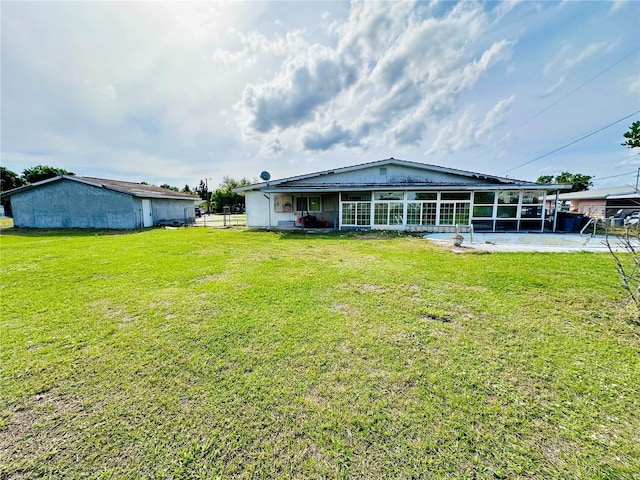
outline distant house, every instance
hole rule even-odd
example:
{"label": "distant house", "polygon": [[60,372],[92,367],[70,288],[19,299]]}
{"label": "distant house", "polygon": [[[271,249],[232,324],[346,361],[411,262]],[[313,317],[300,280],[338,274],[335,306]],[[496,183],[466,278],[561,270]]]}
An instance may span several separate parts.
{"label": "distant house", "polygon": [[[560,193],[557,197],[557,202],[568,203],[568,210],[574,212],[597,218],[609,218],[614,216],[618,210],[640,211],[640,192],[633,187],[629,186],[622,186],[604,189],[600,189],[566,193]],[[547,206],[553,210],[556,199],[556,195],[547,197]]]}
{"label": "distant house", "polygon": [[543,231],[545,216],[545,200],[547,193],[570,189],[569,185],[552,185],[523,181],[390,158],[390,159],[265,182],[236,188],[236,192],[245,195],[247,219],[247,226],[268,228],[325,227],[340,229],[374,229],[428,231],[447,231],[457,225],[466,226],[473,225],[476,230],[495,231]]}
{"label": "distant house", "polygon": [[62,175],[1,193],[3,197],[9,197],[15,227],[44,228],[76,228],[129,229],[167,224],[187,224],[195,221],[195,197],[159,187],[129,182],[68,175]]}

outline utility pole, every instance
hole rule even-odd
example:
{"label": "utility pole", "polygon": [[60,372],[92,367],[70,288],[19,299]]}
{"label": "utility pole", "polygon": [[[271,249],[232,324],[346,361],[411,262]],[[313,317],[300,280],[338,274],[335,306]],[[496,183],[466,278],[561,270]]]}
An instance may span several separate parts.
{"label": "utility pole", "polygon": [[636,178],[635,191],[638,192],[638,187],[640,176],[640,168],[638,168],[638,170]]}

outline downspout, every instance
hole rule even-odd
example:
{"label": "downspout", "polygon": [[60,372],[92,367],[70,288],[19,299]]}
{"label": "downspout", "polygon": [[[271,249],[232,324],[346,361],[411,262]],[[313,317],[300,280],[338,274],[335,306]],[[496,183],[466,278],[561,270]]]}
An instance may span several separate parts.
{"label": "downspout", "polygon": [[263,193],[263,195],[268,201],[268,225],[267,230],[270,231],[271,229],[271,207],[270,194],[267,194]]}

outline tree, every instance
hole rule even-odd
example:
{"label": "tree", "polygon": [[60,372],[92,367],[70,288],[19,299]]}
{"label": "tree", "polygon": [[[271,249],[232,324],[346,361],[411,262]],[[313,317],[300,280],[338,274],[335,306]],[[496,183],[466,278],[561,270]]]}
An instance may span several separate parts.
{"label": "tree", "polygon": [[212,194],[211,200],[212,208],[218,212],[222,212],[225,206],[229,206],[233,208],[244,208],[244,197],[241,195],[233,191],[234,188],[251,184],[251,181],[245,178],[238,180],[228,176],[224,176],[219,188]]}
{"label": "tree", "polygon": [[23,178],[26,183],[34,183],[61,175],[76,175],[73,173],[61,168],[57,168],[45,165],[40,165],[23,170]]}
{"label": "tree", "polygon": [[5,167],[0,167],[0,191],[6,191],[22,186],[24,183],[23,179],[17,174],[10,170]]}
{"label": "tree", "polygon": [[590,180],[594,177],[578,173],[574,174],[566,171],[556,176],[549,175],[539,176],[535,183],[550,184],[554,183],[557,184],[569,184],[573,186],[568,192],[575,192],[588,190],[594,183]]}
{"label": "tree", "polygon": [[622,135],[627,139],[620,145],[626,146],[630,148],[640,148],[640,121],[635,121],[637,122],[633,122],[628,131]]}
{"label": "tree", "polygon": [[179,188],[166,183],[163,184],[159,186],[162,188],[163,188],[178,192],[179,192]]}
{"label": "tree", "polygon": [[536,181],[536,183],[546,184],[550,184],[554,183],[554,176],[552,175],[542,175],[544,176],[539,176]]}

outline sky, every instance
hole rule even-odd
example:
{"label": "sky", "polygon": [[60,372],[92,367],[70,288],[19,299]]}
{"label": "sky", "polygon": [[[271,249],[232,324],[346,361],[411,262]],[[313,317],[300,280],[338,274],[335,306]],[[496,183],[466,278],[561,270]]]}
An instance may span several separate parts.
{"label": "sky", "polygon": [[159,2],[0,2],[1,37],[1,165],[17,173],[37,165],[50,165],[82,175],[129,181],[194,187],[204,179],[212,190],[226,177],[256,179],[266,170],[276,179],[391,158],[525,180],[566,171],[594,176],[594,189],[635,184],[640,162],[639,151],[622,146],[623,134],[640,116],[640,1],[388,2]]}

